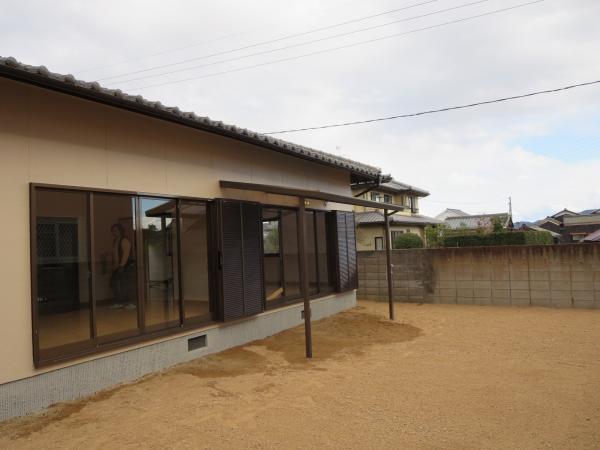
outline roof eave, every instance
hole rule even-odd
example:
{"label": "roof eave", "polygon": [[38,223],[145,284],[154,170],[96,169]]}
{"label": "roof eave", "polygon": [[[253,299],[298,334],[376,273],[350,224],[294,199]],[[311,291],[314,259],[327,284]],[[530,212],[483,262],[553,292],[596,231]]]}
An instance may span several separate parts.
{"label": "roof eave", "polygon": [[[338,161],[328,160],[326,155],[322,158],[300,151],[293,151],[289,148],[294,145],[285,143],[281,146],[273,144],[268,137],[246,130],[240,133],[217,127],[194,120],[195,115],[176,115],[170,112],[149,106],[143,103],[121,98],[115,95],[110,95],[101,91],[102,87],[93,82],[91,88],[79,86],[75,83],[57,80],[47,76],[13,68],[5,65],[0,65],[0,76],[15,81],[21,82],[114,107],[130,111],[203,131],[261,147],[294,157],[303,159],[316,163],[349,171],[351,175],[351,182],[380,180],[384,182],[391,180],[391,175],[383,175],[379,172],[364,170]],[[264,139],[251,136],[243,132],[251,133]],[[94,85],[98,86],[98,90],[94,90]],[[239,130],[242,128],[232,127]],[[142,99],[141,95],[137,98]]]}

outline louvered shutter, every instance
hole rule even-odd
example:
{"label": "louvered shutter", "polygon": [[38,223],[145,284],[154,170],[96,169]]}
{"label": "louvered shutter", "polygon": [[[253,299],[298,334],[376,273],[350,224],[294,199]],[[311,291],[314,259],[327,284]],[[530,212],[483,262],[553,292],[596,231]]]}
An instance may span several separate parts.
{"label": "louvered shutter", "polygon": [[215,221],[216,227],[216,232],[219,237],[219,278],[220,304],[217,309],[222,320],[228,321],[259,313],[263,310],[262,240],[261,229],[261,210],[259,205],[235,201],[217,200],[216,212],[219,218]]}
{"label": "louvered shutter", "polygon": [[357,260],[355,230],[355,219],[354,212],[346,212],[346,235],[347,241],[348,263],[348,290],[357,288],[358,286]]}
{"label": "louvered shutter", "polygon": [[244,316],[253,315],[262,312],[264,303],[263,278],[262,226],[261,207],[255,204],[242,204],[243,248],[244,282]]}
{"label": "louvered shutter", "polygon": [[357,288],[357,271],[356,250],[354,212],[334,211],[334,217],[336,250],[335,254],[336,270],[336,291],[343,292]]}
{"label": "louvered shutter", "polygon": [[223,315],[222,319],[226,321],[243,317],[244,313],[244,307],[243,300],[244,296],[243,273],[242,236],[241,210],[239,202],[222,202],[220,210],[221,214],[221,250],[222,304],[221,310]]}

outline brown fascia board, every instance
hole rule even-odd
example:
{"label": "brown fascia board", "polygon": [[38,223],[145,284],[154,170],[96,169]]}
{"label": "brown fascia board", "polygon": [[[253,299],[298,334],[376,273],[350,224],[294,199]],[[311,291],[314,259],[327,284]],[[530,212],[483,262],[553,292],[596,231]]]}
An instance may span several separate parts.
{"label": "brown fascia board", "polygon": [[382,174],[378,168],[275,138],[232,125],[202,117],[190,112],[182,112],[176,107],[165,107],[160,102],[149,101],[140,96],[133,96],[122,92],[101,87],[97,82],[90,83],[77,80],[71,75],[53,74],[44,67],[26,66],[15,59],[0,57],[0,76],[6,78],[103,104],[189,127],[268,149],[323,165],[344,169],[350,172],[352,181],[372,181],[376,180],[389,181],[391,176]]}
{"label": "brown fascia board", "polygon": [[[422,198],[429,196],[430,194],[429,192],[409,185],[404,185],[403,183],[395,182],[399,184],[405,186],[401,188],[397,188],[390,186],[386,186],[385,183],[394,182],[393,178],[387,180],[383,180],[379,186],[375,185],[375,189],[379,191],[393,193],[400,193],[412,195]],[[368,184],[357,183],[352,186],[354,189],[361,187],[368,187]]]}
{"label": "brown fascia board", "polygon": [[287,196],[300,197],[337,203],[369,207],[380,209],[385,209],[393,211],[400,211],[405,210],[403,206],[387,204],[336,194],[320,191],[309,190],[284,186],[270,185],[232,181],[226,180],[220,180],[219,184],[221,188],[248,191],[253,191]]}

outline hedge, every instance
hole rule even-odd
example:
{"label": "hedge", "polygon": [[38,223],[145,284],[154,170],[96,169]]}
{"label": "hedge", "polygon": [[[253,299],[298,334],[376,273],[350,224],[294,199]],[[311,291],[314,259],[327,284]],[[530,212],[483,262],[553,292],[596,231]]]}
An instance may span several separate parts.
{"label": "hedge", "polygon": [[411,233],[404,233],[397,235],[393,242],[393,249],[399,249],[422,248],[423,246],[423,240],[417,234]]}
{"label": "hedge", "polygon": [[461,247],[484,246],[526,245],[546,245],[554,243],[552,236],[549,232],[539,231],[512,231],[508,232],[500,232],[485,234],[461,234],[444,237],[443,242],[444,247]]}

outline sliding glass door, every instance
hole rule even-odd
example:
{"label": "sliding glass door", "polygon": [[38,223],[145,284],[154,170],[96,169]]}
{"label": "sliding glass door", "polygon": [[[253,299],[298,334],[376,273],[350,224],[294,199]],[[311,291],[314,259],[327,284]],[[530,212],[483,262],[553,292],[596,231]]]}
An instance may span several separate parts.
{"label": "sliding glass door", "polygon": [[61,349],[68,352],[71,347],[85,346],[91,340],[91,297],[89,279],[88,197],[87,193],[41,189],[36,191],[33,200],[36,207],[36,219],[34,240],[37,258],[34,265],[36,295],[33,300],[37,315],[34,319],[37,325],[38,346],[40,351],[52,353],[51,349]]}
{"label": "sliding glass door", "polygon": [[99,193],[92,196],[92,210],[93,236],[92,243],[94,256],[93,267],[93,280],[96,326],[97,336],[106,340],[138,334],[138,290],[136,230],[136,201],[135,196]]}
{"label": "sliding glass door", "polygon": [[35,363],[65,359],[145,335],[209,321],[213,318],[209,290],[209,260],[206,201],[142,196],[126,193],[88,191],[76,188],[32,187],[32,296]]}
{"label": "sliding glass door", "polygon": [[177,210],[176,200],[144,197],[140,199],[143,264],[144,269],[143,278],[144,282],[143,291],[145,319],[144,323],[147,328],[164,328],[170,326],[178,325],[180,318],[179,291],[177,271],[178,260],[177,249]]}

